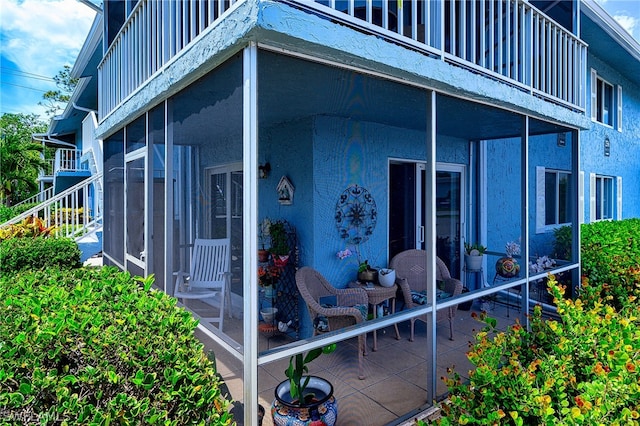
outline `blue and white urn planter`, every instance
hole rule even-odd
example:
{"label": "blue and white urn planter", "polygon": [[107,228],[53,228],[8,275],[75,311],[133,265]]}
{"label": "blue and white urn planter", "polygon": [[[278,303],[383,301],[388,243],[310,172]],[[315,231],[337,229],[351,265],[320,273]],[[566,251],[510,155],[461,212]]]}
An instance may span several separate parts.
{"label": "blue and white urn planter", "polygon": [[296,401],[292,401],[290,394],[290,384],[288,380],[282,382],[276,387],[275,394],[275,398],[272,404],[271,411],[274,425],[279,426],[332,426],[336,424],[338,411],[338,405],[333,393],[333,387],[330,382],[322,378],[315,376],[310,376],[310,380],[304,394],[314,393],[313,401],[307,404],[300,404]]}

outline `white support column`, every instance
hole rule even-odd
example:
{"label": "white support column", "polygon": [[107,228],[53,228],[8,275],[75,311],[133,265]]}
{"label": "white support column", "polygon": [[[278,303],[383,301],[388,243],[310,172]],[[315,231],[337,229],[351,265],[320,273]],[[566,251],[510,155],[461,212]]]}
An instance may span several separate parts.
{"label": "white support column", "polygon": [[430,371],[427,376],[428,401],[435,399],[438,379],[437,372],[436,317],[435,310],[437,309],[435,296],[436,292],[435,267],[436,263],[436,216],[435,212],[436,176],[436,93],[432,91],[427,91],[427,116],[426,141],[426,178],[424,192],[423,205],[425,221],[425,248],[427,255],[428,302],[435,309],[427,315],[427,326],[428,332],[427,347],[427,354],[431,354]]}
{"label": "white support column", "polygon": [[[257,235],[258,211],[257,177],[258,105],[257,83],[258,79],[257,61],[258,49],[256,43],[252,43],[243,50],[243,189],[243,232],[245,236],[243,248],[244,253],[257,253],[258,247]],[[245,425],[257,425],[258,389],[258,308],[255,298],[258,294],[257,272],[257,256],[253,255],[243,256],[244,281],[243,286],[243,295],[250,295],[243,298],[244,326],[243,332],[244,340],[243,378],[244,410]]]}
{"label": "white support column", "polygon": [[522,117],[522,138],[521,169],[522,173],[521,180],[522,205],[521,210],[522,243],[521,273],[523,273],[526,279],[524,284],[521,289],[521,299],[520,322],[529,330],[529,304],[530,300],[529,283],[529,273],[528,262],[530,250],[529,243],[530,239],[529,224],[529,210],[530,206],[529,199],[529,175],[528,170],[530,120],[528,116]]}
{"label": "white support column", "polygon": [[164,129],[165,151],[165,175],[164,190],[165,194],[164,217],[165,240],[164,255],[164,270],[165,284],[164,291],[173,296],[173,252],[174,242],[173,238],[174,220],[173,202],[174,198],[173,167],[173,109],[169,101],[164,100],[164,110],[165,124]]}

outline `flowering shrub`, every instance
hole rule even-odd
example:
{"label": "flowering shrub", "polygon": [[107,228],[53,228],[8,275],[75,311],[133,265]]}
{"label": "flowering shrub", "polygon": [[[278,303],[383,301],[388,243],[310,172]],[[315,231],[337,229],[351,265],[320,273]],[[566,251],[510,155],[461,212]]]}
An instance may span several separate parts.
{"label": "flowering shrub", "polygon": [[630,296],[627,304],[619,311],[604,303],[585,304],[580,298],[574,301],[563,299],[564,287],[558,285],[554,277],[549,275],[549,288],[558,307],[559,321],[543,319],[540,306],[536,307],[532,316],[530,332],[517,323],[504,332],[496,332],[496,320],[481,314],[479,318],[488,325],[478,335],[467,356],[477,368],[469,373],[469,384],[462,384],[460,375],[453,370],[445,380],[450,390],[450,400],[442,406],[444,415],[439,424],[511,424],[518,425],[541,424],[565,425],[572,424],[638,424],[640,417],[640,321],[637,316],[637,302],[634,296]]}

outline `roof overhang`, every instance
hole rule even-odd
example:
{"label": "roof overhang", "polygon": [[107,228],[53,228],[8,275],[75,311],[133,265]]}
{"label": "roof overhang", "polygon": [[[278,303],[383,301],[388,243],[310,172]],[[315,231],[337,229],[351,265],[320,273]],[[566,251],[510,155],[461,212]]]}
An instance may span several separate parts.
{"label": "roof overhang", "polygon": [[615,69],[627,79],[640,86],[640,44],[626,31],[594,0],[583,0],[581,10],[584,19],[581,20],[581,32],[580,37],[589,44],[589,52],[610,64],[615,64]]}

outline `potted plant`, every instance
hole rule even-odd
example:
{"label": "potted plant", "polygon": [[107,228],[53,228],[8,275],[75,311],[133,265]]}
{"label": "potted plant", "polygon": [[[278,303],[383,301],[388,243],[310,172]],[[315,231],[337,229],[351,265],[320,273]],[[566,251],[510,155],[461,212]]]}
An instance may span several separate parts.
{"label": "potted plant", "polygon": [[264,289],[265,294],[265,298],[270,299],[274,298],[274,290],[282,272],[281,268],[274,265],[265,266],[258,266],[258,274],[259,284],[262,289]]}
{"label": "potted plant", "polygon": [[482,268],[483,256],[487,249],[488,248],[478,243],[464,243],[465,251],[465,265],[467,271],[477,271]]}
{"label": "potted plant", "polygon": [[274,264],[279,267],[285,267],[288,261],[290,253],[290,248],[287,242],[287,231],[284,221],[277,221],[270,224],[269,233],[271,240],[271,246],[269,250],[273,258]]}
{"label": "potted plant", "polygon": [[[359,248],[356,244],[355,251],[357,254],[358,267],[357,272],[357,280],[361,282],[376,282],[378,278],[378,270],[370,266],[367,260],[361,260]],[[348,248],[344,250],[338,251],[336,255],[338,259],[342,260],[353,256],[353,252]]]}
{"label": "potted plant", "polygon": [[359,264],[358,271],[358,280],[362,282],[376,282],[378,277],[378,269],[373,268],[369,265],[367,259]]}
{"label": "potted plant", "polygon": [[275,396],[271,409],[274,426],[294,424],[307,425],[324,425],[331,426],[335,424],[337,419],[337,403],[333,394],[333,387],[331,383],[320,377],[308,375],[308,368],[307,364],[319,357],[323,353],[328,354],[335,351],[336,345],[332,344],[324,347],[313,349],[305,355],[301,353],[291,357],[289,366],[285,372],[287,378],[276,387]]}

